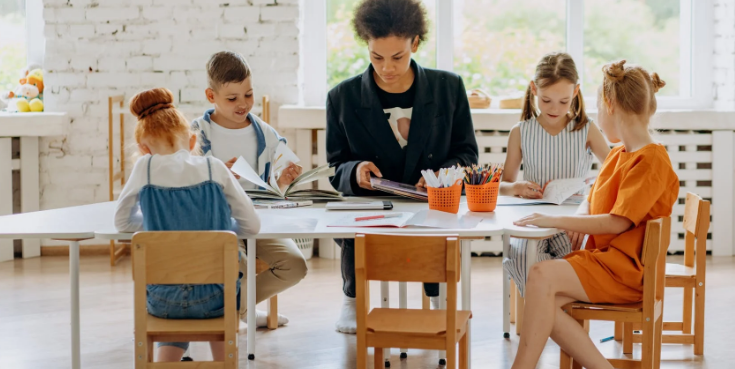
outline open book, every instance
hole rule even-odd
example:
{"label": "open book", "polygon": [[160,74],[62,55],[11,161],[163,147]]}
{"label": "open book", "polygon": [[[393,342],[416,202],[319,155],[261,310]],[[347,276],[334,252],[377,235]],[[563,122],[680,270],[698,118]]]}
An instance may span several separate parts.
{"label": "open book", "polygon": [[[410,212],[366,213],[356,213],[328,224],[327,227],[393,227],[398,228],[413,227],[452,229],[473,229],[481,222],[483,218],[467,213],[463,215],[453,214],[435,210],[423,210],[415,213]],[[355,219],[367,218],[377,215],[383,215],[387,217],[385,218],[362,220]]]}
{"label": "open book", "polygon": [[499,196],[497,206],[524,205],[540,205],[544,204],[565,205],[578,205],[584,200],[584,196],[576,194],[594,181],[594,178],[573,178],[565,179],[553,180],[546,185],[543,198],[539,199],[527,199],[511,196]]}
{"label": "open book", "polygon": [[231,168],[233,172],[250,182],[260,187],[260,189],[247,189],[246,192],[251,198],[256,199],[331,200],[342,198],[341,193],[335,191],[310,189],[295,189],[297,186],[333,176],[335,172],[334,168],[330,168],[328,164],[306,171],[305,171],[288,186],[284,189],[278,188],[277,179],[283,169],[287,167],[290,163],[295,163],[299,161],[298,157],[281,141],[276,150],[275,156],[276,158],[271,164],[272,169],[268,184],[258,175],[243,157],[239,157]]}

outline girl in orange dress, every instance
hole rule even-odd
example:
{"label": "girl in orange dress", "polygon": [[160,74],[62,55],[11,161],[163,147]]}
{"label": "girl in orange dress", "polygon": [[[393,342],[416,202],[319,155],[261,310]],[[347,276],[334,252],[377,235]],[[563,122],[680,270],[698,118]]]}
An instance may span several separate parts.
{"label": "girl in orange dress", "polygon": [[574,216],[555,216],[535,214],[516,221],[515,225],[557,228],[590,235],[586,249],[570,253],[562,260],[550,260],[535,264],[529,272],[526,290],[526,305],[520,342],[512,369],[535,368],[549,336],[586,369],[613,368],[597,349],[589,336],[579,324],[561,310],[562,305],[575,301],[598,303],[631,303],[641,301],[643,286],[643,267],[640,260],[647,220],[670,216],[679,191],[679,183],[664,146],[655,142],[649,132],[649,120],[656,110],[655,92],[666,84],[655,73],[651,74],[639,66],[626,66],[624,60],[603,66],[604,79],[598,94],[598,123],[610,142],[623,144],[611,150],[604,163],[588,199]]}

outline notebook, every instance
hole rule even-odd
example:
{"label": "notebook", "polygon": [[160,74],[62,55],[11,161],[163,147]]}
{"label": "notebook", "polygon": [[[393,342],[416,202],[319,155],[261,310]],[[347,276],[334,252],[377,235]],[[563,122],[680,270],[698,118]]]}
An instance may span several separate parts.
{"label": "notebook", "polygon": [[[432,210],[423,210],[416,213],[404,212],[378,213],[380,212],[351,214],[349,217],[342,218],[327,225],[329,227],[386,227],[395,228],[416,227],[431,228],[454,229],[473,229],[484,219],[469,213],[461,215]],[[361,217],[365,217],[382,214],[385,215],[397,215],[397,217],[356,221],[355,219]]]}
{"label": "notebook", "polygon": [[416,200],[428,202],[428,193],[426,189],[407,184],[397,182],[381,178],[373,177],[371,179],[371,184],[374,189],[388,193]]}
{"label": "notebook", "polygon": [[393,210],[393,205],[391,201],[341,201],[339,202],[328,202],[325,209],[332,210]]}

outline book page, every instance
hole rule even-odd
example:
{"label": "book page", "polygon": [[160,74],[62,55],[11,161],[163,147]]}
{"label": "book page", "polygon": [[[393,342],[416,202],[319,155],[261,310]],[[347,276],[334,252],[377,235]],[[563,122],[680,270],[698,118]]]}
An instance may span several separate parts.
{"label": "book page", "polygon": [[482,218],[468,213],[461,215],[434,210],[428,209],[430,210],[423,210],[418,212],[408,221],[406,225],[420,227],[451,229],[473,229],[484,219]]}
{"label": "book page", "polygon": [[288,188],[284,191],[287,196],[294,187],[317,180],[328,177],[333,176],[335,172],[335,168],[329,166],[329,164],[326,164],[319,167],[304,172],[291,183]]}
{"label": "book page", "polygon": [[233,165],[231,169],[236,174],[250,182],[258,186],[270,191],[274,190],[264,181],[259,176],[241,155]]}
{"label": "book page", "polygon": [[543,200],[552,203],[559,205],[561,204],[570,197],[581,190],[585,187],[585,178],[572,178],[570,179],[562,179],[551,181],[544,190]]}
{"label": "book page", "polygon": [[292,150],[282,141],[280,141],[276,148],[274,156],[275,158],[271,164],[272,168],[271,173],[271,177],[279,176],[283,169],[292,163],[297,164],[300,160]]}

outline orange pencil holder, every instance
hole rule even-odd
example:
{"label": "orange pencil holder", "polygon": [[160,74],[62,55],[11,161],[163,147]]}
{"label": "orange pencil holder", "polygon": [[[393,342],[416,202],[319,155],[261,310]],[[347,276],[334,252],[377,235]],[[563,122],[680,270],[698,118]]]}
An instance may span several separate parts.
{"label": "orange pencil holder", "polygon": [[473,185],[465,184],[465,192],[467,200],[467,204],[470,211],[477,212],[490,212],[494,211],[497,205],[497,201],[499,192],[499,182],[492,182],[481,185]]}
{"label": "orange pencil holder", "polygon": [[458,213],[462,190],[462,181],[457,181],[457,183],[451,187],[441,188],[427,187],[429,204],[429,209],[441,211],[455,214]]}

